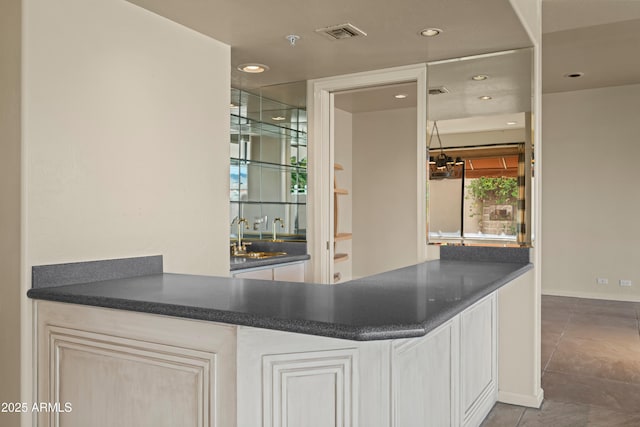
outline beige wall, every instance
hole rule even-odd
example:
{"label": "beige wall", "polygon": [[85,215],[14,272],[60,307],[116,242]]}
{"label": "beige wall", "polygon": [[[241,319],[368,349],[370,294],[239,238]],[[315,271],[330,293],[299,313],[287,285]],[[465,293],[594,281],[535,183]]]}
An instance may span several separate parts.
{"label": "beige wall", "polygon": [[539,336],[540,332],[538,326],[531,323],[539,307],[531,302],[537,299],[539,291],[536,287],[534,270],[530,270],[497,291],[498,299],[498,365],[499,373],[498,400],[505,403],[534,407],[538,407],[542,401],[543,393],[540,387],[541,365]]}
{"label": "beige wall", "polygon": [[[29,387],[33,382],[31,367],[31,302],[23,295],[30,286],[30,272],[32,265],[158,254],[164,255],[165,271],[197,274],[228,275],[229,169],[229,129],[230,47],[122,0],[23,0],[23,136],[23,197],[26,203],[22,216],[24,222],[21,315],[21,367],[22,401],[34,400]],[[22,425],[28,425],[31,414],[26,414]]]}
{"label": "beige wall", "polygon": [[[21,0],[3,0],[0,6],[0,296],[0,402],[13,402],[20,401],[20,372],[19,368],[20,354],[20,224],[20,173],[20,140],[21,136],[20,123],[20,67],[21,19]],[[0,413],[0,425],[10,427],[19,425],[19,418],[17,414]]]}
{"label": "beige wall", "polygon": [[[640,157],[637,120],[640,109],[640,85],[633,85],[544,95],[543,132],[544,143],[542,176],[544,188],[542,195],[543,202],[542,293],[640,301],[640,271],[637,265],[640,258],[640,224],[637,219],[640,208],[640,169],[637,162]],[[634,286],[627,288],[618,286],[619,279],[631,279]],[[609,285],[597,285],[596,277],[609,278]]]}
{"label": "beige wall", "polygon": [[[344,167],[344,171],[335,171],[335,175],[338,186],[349,191],[349,194],[338,196],[338,222],[339,232],[352,232],[353,227],[352,216],[352,205],[353,189],[352,182],[353,172],[352,149],[352,114],[339,109],[334,109],[334,116],[335,123],[334,130],[334,162],[340,164]],[[352,280],[353,240],[338,241],[335,248],[336,252],[349,254],[349,258],[345,261],[334,264],[334,273],[340,273],[342,282]]]}
{"label": "beige wall", "polygon": [[24,74],[26,89],[24,100],[28,208],[26,213],[28,265],[156,254],[164,255],[166,272],[228,275],[228,183],[229,177],[228,144],[229,135],[228,114],[230,80],[229,47],[125,1],[101,0],[25,0]]}
{"label": "beige wall", "polygon": [[419,261],[415,243],[417,234],[425,235],[423,230],[417,230],[418,201],[416,197],[419,173],[415,159],[416,155],[417,125],[415,108],[400,109],[353,114],[353,275],[358,278],[414,264]]}

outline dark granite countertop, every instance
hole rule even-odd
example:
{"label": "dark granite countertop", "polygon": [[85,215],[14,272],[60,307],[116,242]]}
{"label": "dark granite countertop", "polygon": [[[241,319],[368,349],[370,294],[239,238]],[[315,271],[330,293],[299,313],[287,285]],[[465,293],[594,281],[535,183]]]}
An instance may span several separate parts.
{"label": "dark granite countertop", "polygon": [[288,254],[285,255],[262,259],[255,259],[239,257],[231,257],[230,266],[230,271],[237,272],[245,269],[262,267],[271,266],[298,261],[302,261],[310,259],[309,254],[292,255]]}
{"label": "dark granite countertop", "polygon": [[162,273],[50,287],[32,288],[27,294],[31,298],[182,317],[353,340],[380,340],[423,336],[477,301],[532,268],[532,264],[524,262],[503,262],[436,260],[336,285],[325,285]]}
{"label": "dark granite countertop", "polygon": [[280,252],[285,252],[286,255],[262,259],[255,259],[240,257],[231,257],[230,264],[230,271],[234,272],[245,269],[269,266],[274,266],[280,264],[298,261],[303,261],[311,258],[307,253],[307,246],[306,242],[277,241],[259,240],[247,240],[246,242],[250,244],[249,249],[251,251]]}

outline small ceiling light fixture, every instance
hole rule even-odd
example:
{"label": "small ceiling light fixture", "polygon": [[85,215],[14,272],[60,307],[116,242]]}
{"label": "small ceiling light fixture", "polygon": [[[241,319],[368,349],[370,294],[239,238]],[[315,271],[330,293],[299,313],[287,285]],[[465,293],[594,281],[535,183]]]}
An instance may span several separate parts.
{"label": "small ceiling light fixture", "polygon": [[563,76],[566,78],[580,78],[584,76],[584,73],[582,72],[571,72],[573,73],[568,73]]}
{"label": "small ceiling light fixture", "polygon": [[282,121],[286,119],[285,117],[281,116],[275,116],[277,117],[272,117],[272,120],[277,121]]}
{"label": "small ceiling light fixture", "polygon": [[506,124],[510,126],[517,125],[517,122],[515,121],[510,121],[506,123]]}
{"label": "small ceiling light fixture", "polygon": [[250,73],[261,73],[269,70],[269,67],[267,65],[256,63],[245,63],[247,64],[242,64],[237,67],[238,70],[243,72]]}
{"label": "small ceiling light fixture", "polygon": [[425,37],[432,37],[440,35],[443,31],[443,30],[436,28],[427,28],[422,30],[421,30],[419,34]]}
{"label": "small ceiling light fixture", "polygon": [[490,100],[493,98],[490,96],[485,96],[487,95],[478,97],[478,99],[483,100]]}
{"label": "small ceiling light fixture", "polygon": [[479,74],[471,77],[472,80],[477,81],[483,81],[488,79],[490,77],[487,75],[483,74]]}
{"label": "small ceiling light fixture", "polygon": [[393,96],[397,99],[403,99],[407,98],[408,95],[406,94],[397,94]]}

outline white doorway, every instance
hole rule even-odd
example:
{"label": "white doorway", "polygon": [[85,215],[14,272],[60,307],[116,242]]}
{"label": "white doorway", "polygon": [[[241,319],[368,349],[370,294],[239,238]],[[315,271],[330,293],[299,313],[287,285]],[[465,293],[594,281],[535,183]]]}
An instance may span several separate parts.
{"label": "white doorway", "polygon": [[[360,148],[350,160],[352,183],[370,179],[371,187],[352,196],[351,202],[355,201],[359,208],[353,211],[357,214],[348,225],[360,230],[360,240],[352,244],[351,250],[358,245],[381,249],[368,254],[370,263],[386,270],[423,261],[426,256],[426,206],[425,201],[426,181],[426,64],[408,66],[308,81],[309,115],[309,197],[308,201],[309,227],[307,235],[311,264],[309,280],[327,284],[337,282],[334,273],[339,272],[333,259],[345,256],[336,240],[336,235],[350,234],[351,230],[337,229],[334,217],[338,218],[334,193],[336,183],[344,182],[343,172],[334,170],[336,151],[341,158],[341,147],[336,147],[336,119],[340,120],[343,110],[336,115],[336,95],[342,94],[338,99],[342,104],[343,95],[381,86],[410,88],[412,97],[415,101],[415,117],[406,122],[415,127],[411,134],[415,144],[411,140],[400,163],[389,158],[389,147],[395,146],[393,135],[383,136],[386,126],[382,116],[372,122],[379,127],[377,131],[372,126],[371,147]],[[376,197],[372,188],[380,191],[380,197]],[[394,179],[379,178],[386,174]],[[392,183],[395,178],[403,181]],[[393,256],[385,257],[384,251]],[[358,132],[366,138],[366,132]],[[362,206],[370,206],[368,212]],[[391,157],[398,157],[395,151]],[[389,162],[385,163],[385,155]]]}

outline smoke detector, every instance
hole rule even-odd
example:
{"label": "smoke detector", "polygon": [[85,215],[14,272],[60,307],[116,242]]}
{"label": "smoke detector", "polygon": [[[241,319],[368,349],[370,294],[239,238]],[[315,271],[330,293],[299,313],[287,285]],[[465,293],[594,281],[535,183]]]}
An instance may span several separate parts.
{"label": "smoke detector", "polygon": [[436,95],[445,94],[450,92],[446,87],[442,86],[441,87],[437,87],[429,88],[428,90],[428,94],[431,95]]}
{"label": "smoke detector", "polygon": [[346,23],[342,24],[315,30],[318,33],[332,40],[338,40],[357,37],[362,36],[368,35],[363,31],[356,27],[350,23]]}

